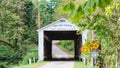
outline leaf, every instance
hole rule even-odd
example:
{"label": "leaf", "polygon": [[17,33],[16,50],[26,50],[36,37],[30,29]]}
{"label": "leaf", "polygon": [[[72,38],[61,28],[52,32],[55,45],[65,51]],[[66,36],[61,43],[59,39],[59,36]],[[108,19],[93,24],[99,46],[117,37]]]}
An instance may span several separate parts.
{"label": "leaf", "polygon": [[107,5],[105,1],[103,0],[98,0],[100,1],[99,4],[100,7],[105,8]]}
{"label": "leaf", "polygon": [[73,22],[77,22],[80,18],[84,16],[84,13],[80,4],[78,7],[74,9],[70,16]]}
{"label": "leaf", "polygon": [[95,1],[94,0],[91,0],[87,1],[84,5],[83,10],[86,10],[93,7],[95,3]]}
{"label": "leaf", "polygon": [[82,9],[81,4],[79,7],[75,8],[71,14],[71,17],[75,17],[78,13],[79,14],[83,12]]}
{"label": "leaf", "polygon": [[78,8],[75,8],[71,14],[71,15],[69,16],[74,17],[78,14]]}
{"label": "leaf", "polygon": [[73,2],[70,2],[62,8],[64,9],[62,10],[66,11],[70,11],[74,10],[75,6]]}
{"label": "leaf", "polygon": [[87,3],[86,1],[82,6],[82,10],[85,10]]}
{"label": "leaf", "polygon": [[89,2],[89,7],[93,7],[95,3],[95,1],[93,0],[89,0],[88,4]]}
{"label": "leaf", "polygon": [[99,0],[96,0],[96,5],[100,4],[99,3]]}
{"label": "leaf", "polygon": [[108,5],[114,0],[103,0],[105,1],[107,5]]}
{"label": "leaf", "polygon": [[85,16],[87,16],[92,12],[94,11],[96,7],[95,0],[88,0],[84,5],[83,3],[82,9],[84,12]]}
{"label": "leaf", "polygon": [[104,9],[104,8],[112,2],[112,0],[97,0],[97,2],[96,2],[99,7]]}

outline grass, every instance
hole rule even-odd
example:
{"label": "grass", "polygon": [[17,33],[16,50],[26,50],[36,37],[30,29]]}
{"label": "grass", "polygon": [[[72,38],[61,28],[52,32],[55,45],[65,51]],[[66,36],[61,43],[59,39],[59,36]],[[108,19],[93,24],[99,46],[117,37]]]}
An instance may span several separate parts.
{"label": "grass", "polygon": [[33,64],[35,63],[26,65],[20,66],[16,66],[11,68],[37,68],[47,63],[48,62],[42,61],[37,63]]}
{"label": "grass", "polygon": [[81,62],[76,62],[78,61],[74,62],[74,68],[96,68],[98,67],[94,67],[88,64],[89,65],[85,65],[85,63]]}
{"label": "grass", "polygon": [[62,46],[58,44],[57,43],[57,47],[58,47],[62,50],[70,55],[74,55],[74,52],[72,51],[67,50],[67,49]]}

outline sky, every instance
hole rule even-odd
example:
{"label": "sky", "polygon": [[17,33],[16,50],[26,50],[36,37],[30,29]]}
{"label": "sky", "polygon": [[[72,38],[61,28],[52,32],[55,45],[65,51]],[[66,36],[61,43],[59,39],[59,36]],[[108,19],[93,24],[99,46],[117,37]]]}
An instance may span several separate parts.
{"label": "sky", "polygon": [[45,1],[49,1],[51,0],[47,0]]}

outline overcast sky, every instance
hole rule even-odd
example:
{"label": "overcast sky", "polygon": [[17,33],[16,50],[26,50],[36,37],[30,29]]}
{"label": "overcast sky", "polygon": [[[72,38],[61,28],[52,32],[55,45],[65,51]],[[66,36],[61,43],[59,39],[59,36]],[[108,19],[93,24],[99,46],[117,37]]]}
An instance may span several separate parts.
{"label": "overcast sky", "polygon": [[45,1],[49,1],[51,0],[47,0]]}

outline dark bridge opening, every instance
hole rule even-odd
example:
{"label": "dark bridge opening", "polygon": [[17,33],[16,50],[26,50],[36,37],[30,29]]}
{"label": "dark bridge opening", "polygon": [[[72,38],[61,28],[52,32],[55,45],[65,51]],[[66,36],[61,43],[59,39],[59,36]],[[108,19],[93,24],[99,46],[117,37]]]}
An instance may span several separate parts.
{"label": "dark bridge opening", "polygon": [[[80,60],[80,57],[79,57],[81,53],[80,49],[82,40],[81,35],[77,35],[76,32],[77,31],[44,31],[44,60],[57,60],[55,61],[59,60],[57,61],[61,60],[59,61],[63,60],[61,61],[66,60]],[[74,53],[74,57],[72,58],[53,58],[52,55],[52,40],[74,40],[74,51],[75,49]]]}

